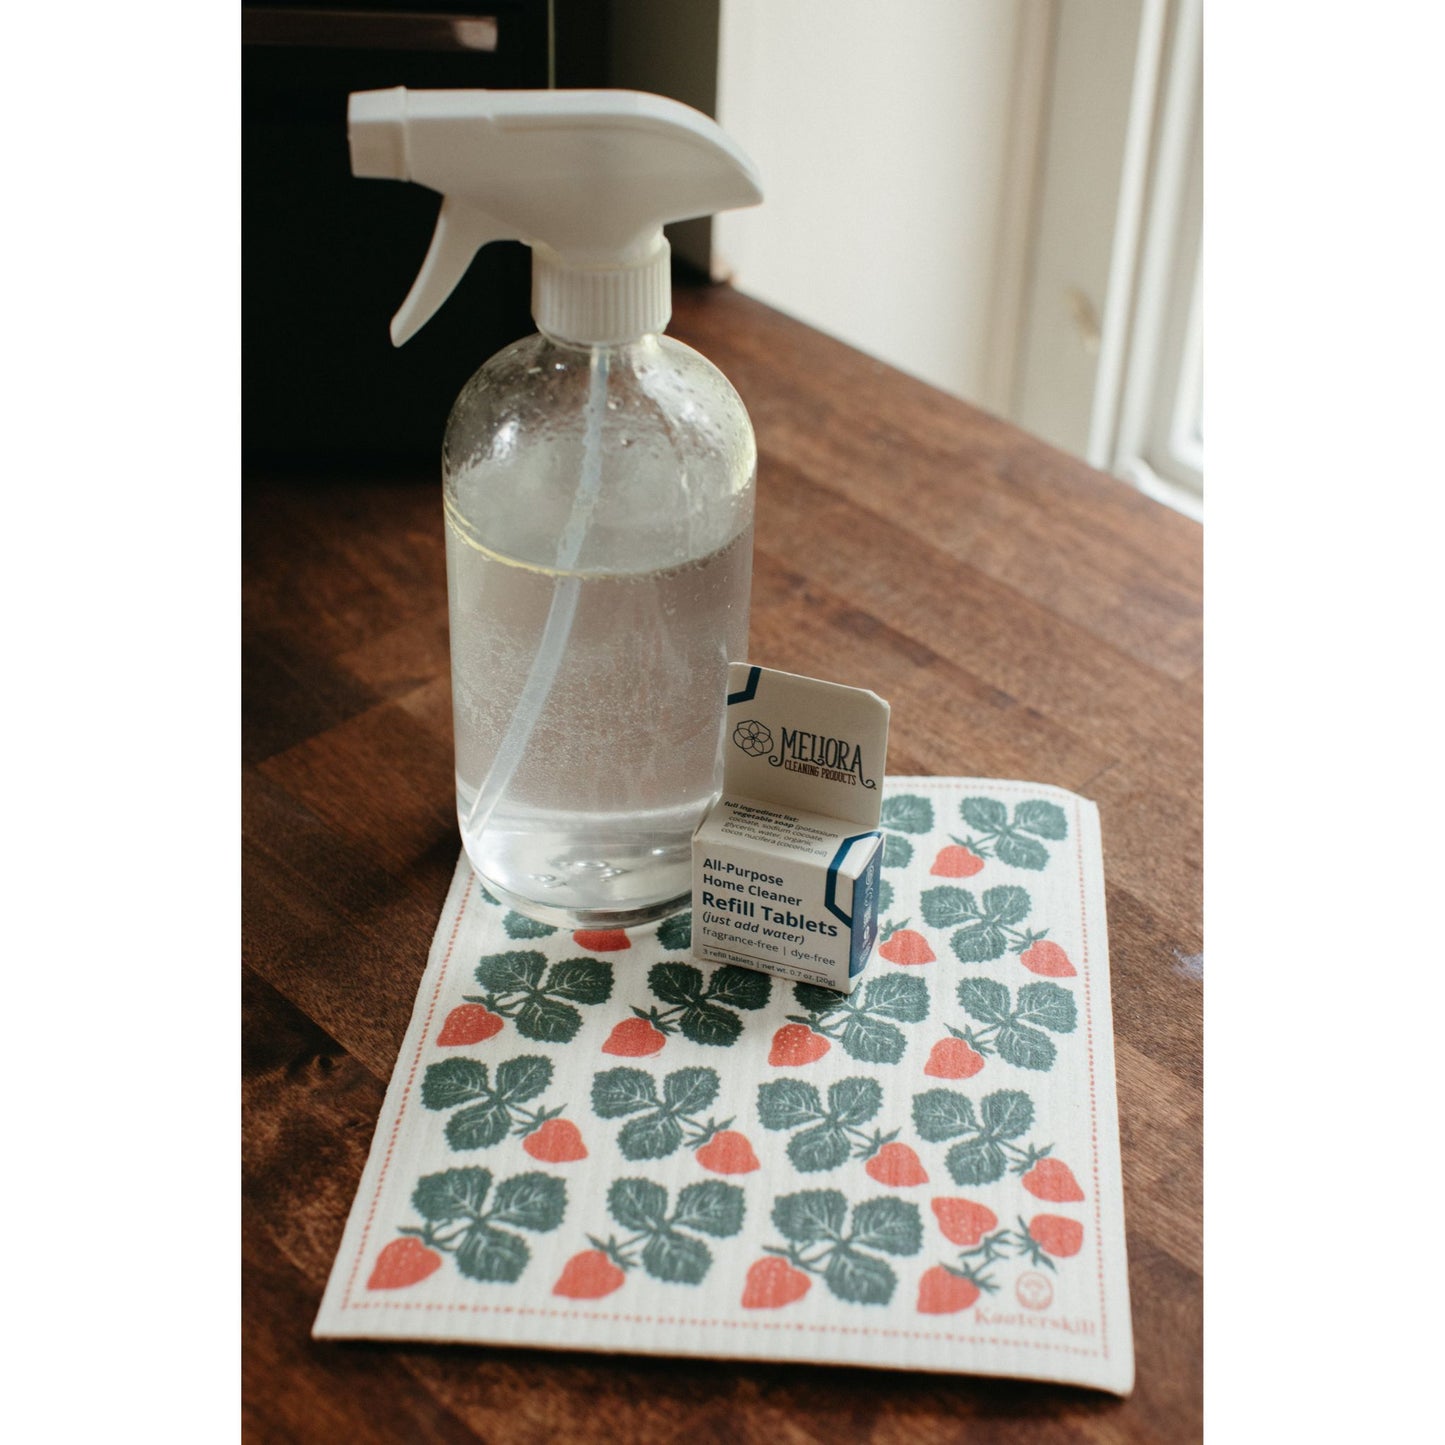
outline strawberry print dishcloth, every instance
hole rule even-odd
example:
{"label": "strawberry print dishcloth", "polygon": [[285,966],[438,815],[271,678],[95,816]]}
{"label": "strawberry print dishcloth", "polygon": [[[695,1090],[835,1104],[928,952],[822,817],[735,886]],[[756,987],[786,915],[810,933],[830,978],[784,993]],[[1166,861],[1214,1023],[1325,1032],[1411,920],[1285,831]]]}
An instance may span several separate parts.
{"label": "strawberry print dishcloth", "polygon": [[810,1362],[1013,1376],[1081,1384],[1127,1395],[1133,1378],[1100,831],[1095,805],[1053,786],[979,779],[897,777],[886,780],[880,942],[852,996],[737,967],[694,964],[688,915],[630,931],[566,931],[528,919],[491,899],[461,857],[314,1331],[317,1336],[433,1340]]}

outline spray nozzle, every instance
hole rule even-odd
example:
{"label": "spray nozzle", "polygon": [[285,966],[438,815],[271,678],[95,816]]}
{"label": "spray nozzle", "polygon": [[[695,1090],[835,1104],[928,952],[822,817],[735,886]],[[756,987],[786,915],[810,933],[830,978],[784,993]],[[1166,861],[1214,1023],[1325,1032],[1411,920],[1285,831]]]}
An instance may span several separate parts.
{"label": "spray nozzle", "polygon": [[400,88],[351,94],[347,122],[354,175],[415,181],[443,194],[442,207],[427,259],[391,327],[392,341],[401,346],[434,314],[464,274],[478,248],[495,239],[520,239],[534,250],[533,312],[542,331],[581,344],[616,344],[664,328],[670,315],[669,249],[661,231],[664,224],[758,203],[762,194],[750,162],[714,121],[680,102],[638,92],[615,90],[541,91],[411,90]]}

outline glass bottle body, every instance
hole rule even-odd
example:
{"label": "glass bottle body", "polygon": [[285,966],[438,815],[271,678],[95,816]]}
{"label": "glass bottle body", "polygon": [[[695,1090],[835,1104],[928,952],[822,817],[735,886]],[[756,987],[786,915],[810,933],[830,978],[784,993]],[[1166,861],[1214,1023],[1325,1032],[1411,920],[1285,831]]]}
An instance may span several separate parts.
{"label": "glass bottle body", "polygon": [[735,390],[707,360],[672,338],[653,336],[619,346],[588,349],[533,335],[498,354],[472,378],[454,406],[443,449],[458,814],[466,852],[485,887],[526,914],[568,926],[622,926],[655,918],[687,903],[691,833],[718,788],[727,662],[746,657],[756,453],[751,426]]}

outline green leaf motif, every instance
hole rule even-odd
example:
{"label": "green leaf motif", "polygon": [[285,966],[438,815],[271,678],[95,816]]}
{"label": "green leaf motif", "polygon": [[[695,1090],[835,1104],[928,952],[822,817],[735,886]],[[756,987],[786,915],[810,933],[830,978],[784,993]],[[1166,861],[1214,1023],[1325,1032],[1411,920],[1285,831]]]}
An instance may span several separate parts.
{"label": "green leaf motif", "polygon": [[810,1013],[824,1013],[840,1007],[845,1002],[845,996],[836,991],[812,984],[801,983],[794,985],[794,996],[800,1006]]}
{"label": "green leaf motif", "polygon": [[984,912],[990,922],[1006,927],[1019,923],[1027,916],[1031,907],[1031,899],[1027,890],[1016,885],[1004,885],[990,888],[984,891],[982,898]]}
{"label": "green leaf motif", "polygon": [[982,917],[973,894],[968,890],[950,886],[942,886],[925,890],[921,896],[921,911],[925,922],[932,927],[942,929],[950,928]]}
{"label": "green leaf motif", "polygon": [[845,1248],[833,1250],[824,1273],[825,1282],[836,1297],[848,1302],[882,1305],[888,1304],[896,1286],[896,1277],[891,1267],[880,1259]]}
{"label": "green leaf motif", "polygon": [[423,1107],[433,1110],[442,1110],[491,1095],[487,1067],[473,1059],[454,1057],[428,1066],[424,1075],[421,1093]]}
{"label": "green leaf motif", "polygon": [[955,1182],[961,1186],[976,1186],[995,1182],[1005,1175],[1007,1160],[1002,1150],[992,1139],[981,1138],[954,1145],[946,1154],[945,1163]]}
{"label": "green leaf motif", "polygon": [[681,1125],[669,1114],[660,1112],[635,1119],[624,1125],[618,1136],[618,1146],[624,1157],[631,1161],[665,1158],[675,1152],[683,1142],[684,1137]]}
{"label": "green leaf motif", "polygon": [[449,1170],[420,1178],[412,1197],[413,1207],[427,1220],[442,1222],[460,1218],[476,1218],[480,1216],[492,1181],[492,1174],[484,1168],[472,1167]]}
{"label": "green leaf motif", "polygon": [[994,840],[995,853],[1000,861],[1010,866],[1036,871],[1042,870],[1048,863],[1049,852],[1035,838],[1058,840],[1067,836],[1067,820],[1062,808],[1041,799],[1021,803],[1015,808],[1013,824],[1009,824],[1006,806],[996,800],[977,798],[963,800],[960,810],[966,823]]}
{"label": "green leaf motif", "polygon": [[608,1209],[622,1228],[641,1231],[653,1232],[663,1228],[667,1212],[668,1200],[667,1191],[661,1186],[647,1180],[636,1178],[624,1178],[614,1182],[608,1191]]}
{"label": "green leaf motif", "polygon": [[847,1200],[839,1190],[809,1190],[780,1197],[774,1203],[772,1217],[775,1227],[788,1239],[801,1244],[841,1238],[847,1217]]}
{"label": "green leaf motif", "polygon": [[489,1086],[486,1067],[471,1059],[453,1058],[428,1067],[422,1086],[422,1105],[435,1111],[465,1105],[446,1122],[445,1137],[452,1148],[459,1150],[492,1147],[510,1134],[513,1120],[508,1106],[529,1099],[544,1090],[552,1080],[553,1064],[543,1056],[520,1056],[504,1062],[497,1067],[495,1088]]}
{"label": "green leaf motif", "polygon": [[803,1173],[820,1172],[838,1167],[847,1161],[851,1151],[849,1141],[844,1131],[829,1122],[804,1130],[789,1140],[787,1147],[788,1157],[798,1171]]}
{"label": "green leaf motif", "polygon": [[708,990],[711,1002],[745,1010],[756,1010],[768,1005],[771,989],[771,978],[766,974],[732,965],[723,965],[713,973]]}
{"label": "green leaf motif", "polygon": [[996,800],[984,798],[970,798],[962,801],[959,808],[964,821],[972,828],[991,833],[995,833],[1007,826],[1008,812],[1004,804]]}
{"label": "green leaf motif", "polygon": [[974,1018],[999,1030],[992,1041],[1000,1057],[1014,1066],[1039,1071],[1051,1069],[1057,1057],[1056,1046],[1032,1024],[1063,1033],[1071,1032],[1078,1022],[1073,996],[1057,984],[1045,982],[1026,985],[1019,990],[1016,1011],[1009,991],[1005,986],[989,979],[971,978],[959,983],[958,996],[965,1010]]}
{"label": "green leaf motif", "polygon": [[460,1150],[492,1147],[508,1136],[512,1126],[511,1116],[505,1104],[495,1098],[460,1110],[448,1120],[445,1129],[446,1140],[453,1149]]}
{"label": "green leaf motif", "polygon": [[605,1002],[612,996],[613,978],[611,966],[603,961],[587,958],[556,962],[548,974],[545,987],[547,993],[579,1003],[591,1005]]}
{"label": "green leaf motif", "polygon": [[742,1032],[742,1022],[736,1014],[709,1003],[698,1003],[686,1008],[676,1021],[683,1035],[696,1044],[708,1046],[728,1046],[735,1042]]}
{"label": "green leaf motif", "polygon": [[828,1113],[840,1127],[854,1127],[874,1117],[882,1105],[882,1088],[878,1081],[867,1077],[852,1077],[839,1080],[830,1086],[828,1094]]}
{"label": "green leaf motif", "polygon": [[1067,818],[1063,809],[1052,802],[1036,800],[1021,803],[1016,806],[1014,816],[1014,827],[1053,841],[1063,840],[1067,835],[1068,829]]}
{"label": "green leaf motif", "polygon": [[691,1228],[719,1238],[733,1237],[741,1231],[744,1218],[744,1196],[742,1188],[717,1180],[709,1180],[687,1186],[681,1190],[673,1220],[673,1226]]}
{"label": "green leaf motif", "polygon": [[654,1279],[671,1283],[699,1284],[705,1276],[711,1263],[711,1253],[701,1240],[665,1228],[651,1237],[644,1246],[641,1257],[644,1268]]}
{"label": "green leaf motif", "polygon": [[665,1002],[676,1005],[686,1005],[695,1002],[703,992],[704,985],[703,976],[697,968],[690,965],[678,963],[660,963],[653,966],[648,975],[649,986],[656,995]]}
{"label": "green leaf motif", "polygon": [[581,1013],[569,1004],[535,995],[523,1001],[513,1019],[519,1032],[523,1037],[539,1042],[562,1043],[570,1042],[582,1025]]}
{"label": "green leaf motif", "polygon": [[1037,1071],[1046,1071],[1052,1068],[1057,1056],[1056,1047],[1046,1034],[1013,1021],[1000,1029],[993,1042],[1001,1059],[1015,1067]]}
{"label": "green leaf motif", "polygon": [[892,828],[905,833],[924,834],[932,830],[934,819],[933,808],[930,800],[916,795],[900,795],[884,799],[881,810],[881,825],[886,828]]}
{"label": "green leaf motif", "polygon": [[628,1067],[620,1067],[595,1074],[592,1087],[592,1106],[598,1116],[605,1119],[614,1119],[659,1105],[653,1077],[642,1070]]}
{"label": "green leaf motif", "polygon": [[905,867],[910,864],[913,856],[913,845],[896,834],[885,834],[881,867]]}
{"label": "green leaf motif", "polygon": [[760,1120],[764,1127],[774,1131],[792,1129],[820,1118],[824,1112],[821,1099],[817,1090],[813,1085],[797,1079],[783,1078],[759,1085],[757,1106]]}
{"label": "green leaf motif", "polygon": [[495,1094],[498,1098],[514,1103],[524,1102],[542,1092],[551,1083],[553,1075],[553,1062],[546,1057],[529,1055],[512,1058],[499,1065],[496,1072]]}
{"label": "green leaf motif", "polygon": [[475,976],[483,987],[494,993],[512,993],[528,991],[539,984],[546,967],[546,957],[540,951],[502,953],[483,957],[476,967]]}
{"label": "green leaf motif", "polygon": [[549,1232],[561,1224],[566,1208],[566,1188],[563,1180],[537,1171],[509,1177],[499,1185],[491,1218],[497,1222],[510,1224],[537,1232]]}
{"label": "green leaf motif", "polygon": [[1019,834],[1009,832],[1001,835],[995,845],[996,854],[1000,861],[1010,866],[1039,872],[1047,866],[1049,854],[1042,844]]}
{"label": "green leaf motif", "polygon": [[929,1015],[929,996],[927,986],[923,979],[901,974],[885,974],[871,980],[865,987],[863,1005],[868,1012],[904,1022],[922,1022]]}
{"label": "green leaf motif", "polygon": [[1011,1016],[1011,995],[1007,987],[991,979],[972,977],[959,982],[957,993],[961,1004],[971,1016],[985,1024],[996,1025],[1007,1023]]}
{"label": "green leaf motif", "polygon": [[1007,937],[1001,928],[991,924],[978,923],[957,931],[951,937],[950,946],[960,962],[967,963],[987,962],[1002,957],[1007,949]]}
{"label": "green leaf motif", "polygon": [[1019,989],[1017,1015],[1020,1020],[1059,1033],[1071,1033],[1077,1027],[1077,1012],[1074,998],[1068,990],[1052,982],[1039,982],[1026,985]]}
{"label": "green leaf motif", "polygon": [[696,1067],[678,1070],[666,1076],[663,1087],[664,1102],[672,1112],[683,1115],[698,1113],[713,1103],[719,1090],[719,1078],[716,1070],[706,1067]]}
{"label": "green leaf motif", "polygon": [[692,920],[690,912],[684,912],[664,920],[658,927],[657,938],[661,947],[669,951],[675,951],[690,948],[692,939]]}
{"label": "green leaf motif", "polygon": [[558,931],[556,927],[527,917],[515,911],[508,911],[503,920],[503,927],[509,938],[516,939],[538,939],[550,936]]}
{"label": "green leaf motif", "polygon": [[792,1129],[811,1124],[789,1141],[786,1153],[796,1169],[809,1174],[839,1167],[849,1159],[852,1149],[846,1129],[858,1126],[875,1115],[882,1105],[882,1090],[877,1081],[866,1077],[853,1077],[837,1081],[830,1086],[826,1111],[816,1088],[805,1081],[793,1079],[773,1080],[759,1087],[758,1110],[761,1123],[771,1130]]}
{"label": "green leaf motif", "polygon": [[890,1197],[878,1197],[855,1206],[852,1221],[852,1245],[875,1248],[899,1256],[910,1256],[918,1253],[922,1246],[923,1230],[920,1213],[916,1205]]}
{"label": "green leaf motif", "polygon": [[1008,1140],[1020,1137],[1031,1127],[1034,1117],[1034,1106],[1028,1095],[1020,1090],[999,1090],[988,1095],[981,1101],[981,1111],[984,1129],[995,1138]]}
{"label": "green leaf motif", "polygon": [[513,1234],[479,1223],[471,1226],[464,1234],[455,1252],[457,1267],[467,1277],[485,1282],[515,1282],[523,1273],[531,1255],[525,1241]]}
{"label": "green leaf motif", "polygon": [[912,1111],[915,1128],[922,1139],[931,1142],[938,1142],[977,1131],[978,1125],[971,1101],[966,1096],[953,1090],[936,1088],[914,1096]]}
{"label": "green leaf motif", "polygon": [[878,886],[878,901],[877,908],[880,916],[886,916],[892,906],[893,900],[893,890],[890,881],[880,879]]}
{"label": "green leaf motif", "polygon": [[867,1014],[849,1013],[841,1035],[842,1046],[850,1056],[862,1062],[895,1064],[901,1060],[906,1048],[906,1037],[895,1025]]}

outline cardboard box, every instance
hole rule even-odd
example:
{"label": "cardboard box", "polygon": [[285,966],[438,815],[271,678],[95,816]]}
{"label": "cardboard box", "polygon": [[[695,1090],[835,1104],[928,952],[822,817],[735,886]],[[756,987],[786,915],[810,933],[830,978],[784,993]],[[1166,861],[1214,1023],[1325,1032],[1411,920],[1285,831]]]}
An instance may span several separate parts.
{"label": "cardboard box", "polygon": [[693,840],[693,953],[701,962],[738,964],[850,993],[876,942],[878,885],[883,846],[879,825],[889,717],[889,705],[872,692],[739,663],[730,664],[722,795],[701,821]]}

